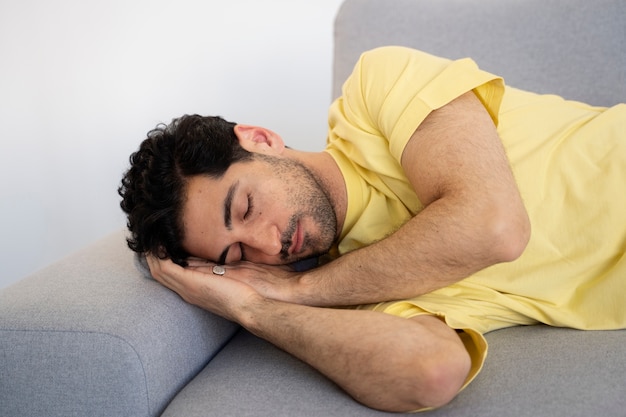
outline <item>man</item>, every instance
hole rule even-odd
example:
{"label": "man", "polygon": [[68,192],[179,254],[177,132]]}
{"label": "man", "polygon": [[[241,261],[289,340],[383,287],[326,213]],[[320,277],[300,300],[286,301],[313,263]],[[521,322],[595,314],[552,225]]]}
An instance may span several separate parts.
{"label": "man", "polygon": [[[236,322],[317,368],[359,401],[371,407],[392,411],[409,411],[444,405],[480,371],[487,347],[482,333],[503,327],[540,322],[583,329],[626,328],[626,192],[626,106],[597,108],[505,87],[502,79],[478,69],[471,59],[451,61],[406,48],[386,47],[364,53],[329,112],[328,146],[323,153],[306,153],[287,148],[279,135],[265,128],[231,124],[219,118],[184,117],[151,132],[131,159],[131,167],[121,184],[122,208],[129,214],[130,248],[147,255],[153,277],[187,301]],[[329,253],[317,268],[301,271],[301,261]]]}

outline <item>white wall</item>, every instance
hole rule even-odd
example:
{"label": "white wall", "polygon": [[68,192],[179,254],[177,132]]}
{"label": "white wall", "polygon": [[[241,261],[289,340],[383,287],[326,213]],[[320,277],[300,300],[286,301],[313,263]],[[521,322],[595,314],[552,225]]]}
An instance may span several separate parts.
{"label": "white wall", "polygon": [[332,22],[342,0],[53,0],[0,0],[0,288],[125,225],[116,190],[130,155],[150,128],[185,113],[216,114],[236,122],[264,125],[280,133],[291,146],[307,150],[321,150],[325,139],[327,107],[331,97]]}

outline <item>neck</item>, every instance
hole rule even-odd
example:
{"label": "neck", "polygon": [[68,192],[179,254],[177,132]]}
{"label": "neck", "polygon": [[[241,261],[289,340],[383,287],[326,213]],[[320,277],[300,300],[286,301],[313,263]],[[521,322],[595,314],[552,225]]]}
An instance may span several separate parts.
{"label": "neck", "polygon": [[306,152],[294,150],[289,148],[284,150],[284,155],[292,158],[296,160],[313,172],[316,177],[320,180],[321,184],[325,189],[330,199],[334,209],[337,220],[337,234],[336,238],[338,238],[342,230],[346,214],[347,206],[347,193],[345,181],[339,168],[332,156],[326,152]]}

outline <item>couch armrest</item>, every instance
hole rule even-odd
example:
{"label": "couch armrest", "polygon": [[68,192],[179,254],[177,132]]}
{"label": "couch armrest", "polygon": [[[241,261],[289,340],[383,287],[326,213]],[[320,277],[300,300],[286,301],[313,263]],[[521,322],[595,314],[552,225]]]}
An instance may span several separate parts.
{"label": "couch armrest", "polygon": [[101,416],[123,415],[144,416],[159,415],[172,398],[193,378],[235,333],[237,325],[184,303],[177,295],[161,286],[149,277],[126,245],[124,232],[120,231],[0,291],[0,403],[3,415],[56,416],[78,415]]}

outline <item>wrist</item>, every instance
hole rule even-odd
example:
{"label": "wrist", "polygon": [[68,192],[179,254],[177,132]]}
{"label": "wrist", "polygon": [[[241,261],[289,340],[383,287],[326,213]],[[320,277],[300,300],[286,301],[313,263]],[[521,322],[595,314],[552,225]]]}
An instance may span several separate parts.
{"label": "wrist", "polygon": [[235,321],[248,330],[256,334],[258,328],[260,328],[261,324],[265,319],[271,309],[271,303],[275,301],[261,296],[256,297],[252,297],[244,304],[242,304],[235,315],[236,319]]}
{"label": "wrist", "polygon": [[291,290],[292,298],[292,302],[303,305],[315,305],[313,285],[314,281],[313,274],[313,270],[309,270],[304,272],[300,272],[298,276],[292,281],[293,285]]}
{"label": "wrist", "polygon": [[297,303],[303,305],[319,307],[333,307],[343,304],[336,298],[336,289],[331,286],[331,282],[328,278],[328,268],[325,266],[310,270],[301,274],[295,284],[297,287],[295,294],[297,294]]}

